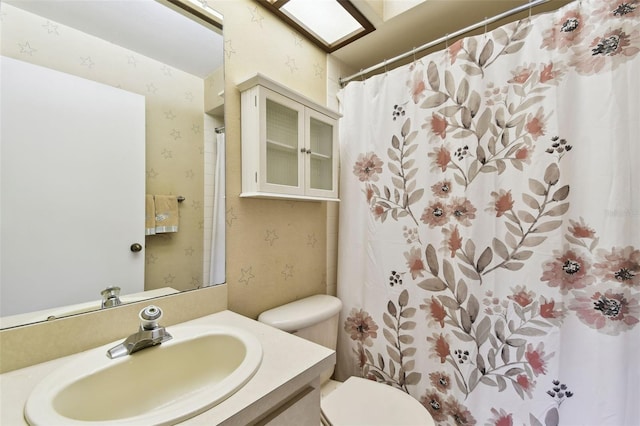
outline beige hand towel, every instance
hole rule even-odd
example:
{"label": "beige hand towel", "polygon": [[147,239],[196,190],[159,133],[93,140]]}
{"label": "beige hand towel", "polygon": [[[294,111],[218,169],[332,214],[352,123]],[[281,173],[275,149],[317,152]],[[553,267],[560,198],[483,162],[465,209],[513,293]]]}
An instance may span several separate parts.
{"label": "beige hand towel", "polygon": [[146,194],[145,201],[145,235],[153,235],[156,233],[155,206],[154,197],[150,194]]}
{"label": "beige hand towel", "polygon": [[155,195],[155,210],[156,214],[155,217],[156,224],[155,233],[162,233],[177,232],[179,223],[179,214],[177,197],[174,195]]}

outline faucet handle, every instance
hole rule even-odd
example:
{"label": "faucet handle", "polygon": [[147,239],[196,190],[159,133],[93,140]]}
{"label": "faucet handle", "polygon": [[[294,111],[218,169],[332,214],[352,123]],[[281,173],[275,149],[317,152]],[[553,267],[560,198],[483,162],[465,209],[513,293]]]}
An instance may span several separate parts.
{"label": "faucet handle", "polygon": [[154,305],[150,305],[140,310],[139,315],[141,328],[147,330],[151,330],[159,327],[158,322],[162,318],[163,314],[162,310],[158,307]]}
{"label": "faucet handle", "polygon": [[114,297],[118,297],[120,293],[121,289],[120,287],[116,286],[109,286],[100,292],[104,299],[105,298]]}

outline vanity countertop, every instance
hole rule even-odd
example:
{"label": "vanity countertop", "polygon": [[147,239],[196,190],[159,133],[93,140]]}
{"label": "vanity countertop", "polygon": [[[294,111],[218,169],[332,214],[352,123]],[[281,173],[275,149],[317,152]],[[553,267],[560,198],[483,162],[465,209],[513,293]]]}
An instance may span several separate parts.
{"label": "vanity countertop", "polygon": [[[312,381],[323,371],[335,363],[335,353],[331,350],[268,326],[230,311],[223,311],[183,323],[187,325],[224,325],[237,327],[250,332],[260,340],[263,350],[263,358],[259,369],[247,384],[228,398],[211,409],[182,423],[186,425],[198,425],[247,424],[254,420],[257,413],[267,412],[277,403]],[[74,360],[79,354],[69,356],[0,375],[0,425],[26,425],[23,415],[23,407],[31,391],[41,379],[57,368]],[[105,350],[113,344],[104,345]]]}

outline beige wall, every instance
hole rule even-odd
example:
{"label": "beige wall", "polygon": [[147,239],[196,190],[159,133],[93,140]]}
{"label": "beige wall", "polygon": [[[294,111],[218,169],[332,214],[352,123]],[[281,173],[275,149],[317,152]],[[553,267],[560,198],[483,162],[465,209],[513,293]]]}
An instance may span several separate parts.
{"label": "beige wall", "polygon": [[240,199],[241,185],[240,100],[237,84],[259,72],[321,104],[326,104],[326,54],[315,47],[256,3],[249,0],[211,0],[209,4],[223,13],[225,42],[225,118],[227,149],[227,266],[228,304],[230,309],[253,318],[266,309],[309,295],[327,292],[327,203],[253,199]]}
{"label": "beige wall", "polygon": [[61,71],[146,96],[146,187],[148,193],[183,195],[187,200],[180,205],[180,227],[178,233],[148,236],[146,242],[145,289],[149,290],[167,286],[182,290],[197,288],[202,284],[204,179],[203,170],[203,122],[204,84],[203,80],[154,60],[61,24],[55,23],[7,4],[2,4],[2,55]]}

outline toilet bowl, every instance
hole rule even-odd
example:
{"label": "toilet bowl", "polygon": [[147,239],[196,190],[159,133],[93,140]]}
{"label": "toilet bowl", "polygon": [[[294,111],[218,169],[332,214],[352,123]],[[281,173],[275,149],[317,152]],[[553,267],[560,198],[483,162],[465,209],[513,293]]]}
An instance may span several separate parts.
{"label": "toilet bowl", "polygon": [[[384,384],[354,376],[339,384],[321,400],[322,423],[326,425],[339,426],[430,426],[435,424],[427,410],[415,399],[403,391]],[[327,295],[315,295],[271,309],[260,314],[259,321],[335,350],[337,342],[339,315],[342,305],[340,299]],[[321,375],[321,384],[326,385],[333,373],[333,367]]]}

